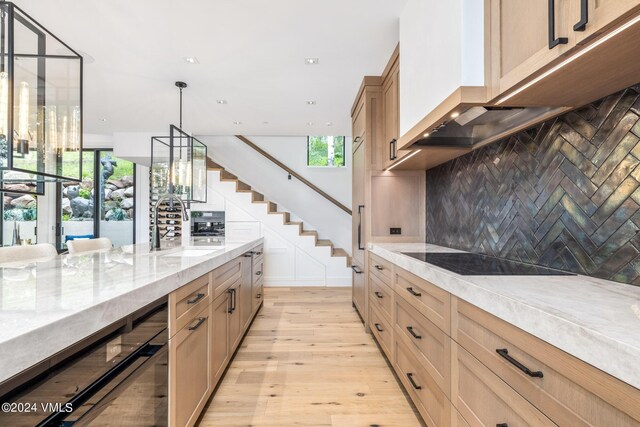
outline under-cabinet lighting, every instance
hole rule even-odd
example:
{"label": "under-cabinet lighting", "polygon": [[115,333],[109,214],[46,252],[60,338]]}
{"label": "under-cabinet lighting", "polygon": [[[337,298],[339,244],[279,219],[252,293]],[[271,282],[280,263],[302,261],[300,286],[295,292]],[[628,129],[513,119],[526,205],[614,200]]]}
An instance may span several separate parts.
{"label": "under-cabinet lighting", "polygon": [[426,138],[430,136],[430,134],[431,133],[427,132],[423,134],[423,137]]}
{"label": "under-cabinet lighting", "polygon": [[454,112],[449,116],[453,119],[457,118],[458,116],[459,118],[460,113],[458,112]]}
{"label": "under-cabinet lighting", "polygon": [[389,171],[401,164],[412,157],[419,153],[419,150],[417,150],[403,158],[403,159],[389,167],[390,168],[385,169],[385,171]]}
{"label": "under-cabinet lighting", "polygon": [[598,40],[594,42],[579,52],[563,61],[508,95],[498,100],[496,104],[501,104],[527,89],[536,84],[545,78],[579,58],[627,29],[639,22],[640,22],[640,15]]}

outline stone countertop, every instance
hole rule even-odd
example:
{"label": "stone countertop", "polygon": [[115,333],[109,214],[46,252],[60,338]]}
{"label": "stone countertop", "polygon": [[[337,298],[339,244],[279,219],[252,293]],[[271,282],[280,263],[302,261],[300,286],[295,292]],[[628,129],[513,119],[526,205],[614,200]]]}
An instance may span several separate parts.
{"label": "stone countertop", "polygon": [[460,252],[451,249],[429,244],[417,243],[399,244],[370,244],[369,251],[424,279],[460,298],[496,316],[635,387],[640,389],[640,370],[637,365],[640,360],[640,287],[632,286],[581,275],[571,276],[463,276],[404,255],[400,252]]}
{"label": "stone countertop", "polygon": [[36,262],[3,264],[0,269],[0,383],[141,308],[165,296],[198,277],[239,256],[263,242],[262,238],[245,243],[227,244],[203,256],[185,257],[165,255],[180,251],[180,247],[151,253],[147,243],[126,246],[119,248],[77,255],[62,255],[49,260]]}

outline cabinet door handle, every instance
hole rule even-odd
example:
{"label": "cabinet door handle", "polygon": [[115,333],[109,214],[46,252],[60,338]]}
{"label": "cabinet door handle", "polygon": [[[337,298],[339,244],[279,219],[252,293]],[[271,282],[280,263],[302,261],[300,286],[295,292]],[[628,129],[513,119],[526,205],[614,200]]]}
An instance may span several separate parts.
{"label": "cabinet door handle", "polygon": [[495,427],[509,427],[507,423],[499,423],[495,425],[497,426]]}
{"label": "cabinet door handle", "polygon": [[363,271],[359,269],[356,265],[352,265],[351,267],[354,273],[357,274],[362,274],[363,272]]}
{"label": "cabinet door handle", "polygon": [[575,31],[585,31],[587,25],[589,20],[588,17],[588,0],[581,0],[581,12],[580,21],[576,23],[573,27],[574,32]]}
{"label": "cabinet door handle", "polygon": [[207,318],[205,317],[202,317],[198,318],[196,323],[193,325],[188,327],[188,330],[192,331],[197,329],[199,327],[205,322]]}
{"label": "cabinet door handle", "polygon": [[376,329],[380,332],[383,332],[383,329],[380,324],[376,323],[374,325]]}
{"label": "cabinet door handle", "polygon": [[416,339],[421,339],[422,337],[422,336],[417,334],[412,326],[407,326],[406,328],[412,336]]}
{"label": "cabinet door handle", "polygon": [[361,137],[360,136],[356,136],[354,139],[354,143],[355,141],[356,143],[360,141],[361,139]]}
{"label": "cabinet door handle", "polygon": [[392,139],[389,143],[389,160],[393,160],[397,159],[397,141],[396,139]]}
{"label": "cabinet door handle", "polygon": [[412,287],[407,287],[406,289],[410,294],[414,296],[419,297],[422,295],[420,292],[416,292]]}
{"label": "cabinet door handle", "polygon": [[413,380],[413,373],[407,373],[406,375],[409,381],[413,387],[414,389],[419,390],[423,388]]}
{"label": "cabinet door handle", "polygon": [[385,270],[383,269],[385,268],[379,265],[375,265],[375,268],[379,271]]}
{"label": "cabinet door handle", "polygon": [[236,289],[229,289],[228,292],[230,296],[229,302],[229,306],[228,313],[232,314],[235,309],[235,297]]}
{"label": "cabinet door handle", "polygon": [[524,365],[509,355],[507,349],[496,349],[496,352],[502,357],[510,363],[526,374],[531,377],[543,378],[543,371],[532,371]]}
{"label": "cabinet door handle", "polygon": [[187,300],[187,304],[194,304],[198,302],[200,300],[205,297],[205,294],[203,293],[198,293],[194,298]]}
{"label": "cabinet door handle", "polygon": [[549,49],[552,49],[561,44],[568,44],[568,38],[564,37],[560,37],[556,38],[555,33],[555,0],[548,0],[548,23]]}
{"label": "cabinet door handle", "polygon": [[381,299],[385,296],[380,292],[376,291],[375,293],[374,291],[375,296],[380,299]]}
{"label": "cabinet door handle", "polygon": [[358,238],[358,250],[365,250],[364,246],[362,244],[362,210],[366,207],[363,205],[359,205],[358,208],[359,221],[358,226],[357,232]]}

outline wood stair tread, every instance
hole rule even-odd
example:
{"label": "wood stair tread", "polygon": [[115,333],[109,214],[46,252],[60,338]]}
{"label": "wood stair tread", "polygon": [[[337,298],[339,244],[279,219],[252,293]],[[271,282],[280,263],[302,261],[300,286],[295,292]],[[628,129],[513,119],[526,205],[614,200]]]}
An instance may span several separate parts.
{"label": "wood stair tread", "polygon": [[290,212],[277,210],[277,204],[273,202],[264,199],[264,195],[252,189],[252,187],[242,181],[236,176],[227,171],[220,165],[208,158],[207,161],[207,170],[220,171],[220,181],[227,182],[236,182],[236,192],[241,193],[252,193],[252,203],[268,204],[268,214],[279,214],[284,216],[284,225],[296,225],[300,227],[299,236],[312,236],[316,238],[316,246],[322,246],[331,247],[331,257],[345,257],[348,267],[351,263],[351,257],[343,248],[334,248],[332,240],[324,239],[318,239],[318,232],[315,230],[303,230],[303,222],[299,221],[289,221],[290,216]]}

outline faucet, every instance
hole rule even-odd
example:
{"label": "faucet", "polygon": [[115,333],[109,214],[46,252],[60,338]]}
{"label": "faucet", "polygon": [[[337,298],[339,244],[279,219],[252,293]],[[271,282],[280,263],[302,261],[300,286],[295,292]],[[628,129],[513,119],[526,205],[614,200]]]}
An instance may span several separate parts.
{"label": "faucet", "polygon": [[173,200],[177,201],[181,207],[183,218],[185,222],[189,220],[188,212],[181,198],[171,193],[169,193],[159,197],[153,209],[153,215],[154,223],[152,232],[151,243],[150,251],[157,251],[161,249],[161,240],[160,231],[158,225],[158,214],[159,208],[162,203],[166,201]]}

